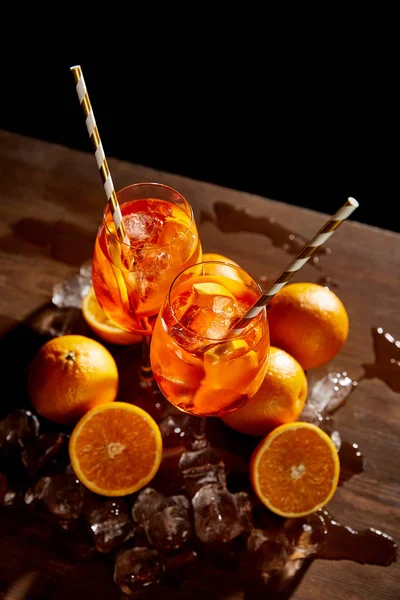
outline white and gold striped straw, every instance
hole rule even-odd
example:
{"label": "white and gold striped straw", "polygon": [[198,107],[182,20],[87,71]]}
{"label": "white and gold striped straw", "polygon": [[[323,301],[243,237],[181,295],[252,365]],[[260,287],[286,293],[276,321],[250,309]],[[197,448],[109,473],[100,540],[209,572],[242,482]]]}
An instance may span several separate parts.
{"label": "white and gold striped straw", "polygon": [[77,95],[85,117],[87,130],[94,150],[97,164],[108,202],[111,210],[113,221],[115,225],[119,241],[129,244],[129,240],[126,234],[122,218],[122,215],[105,155],[87,90],[81,67],[78,65],[70,68],[73,74],[76,85]]}
{"label": "white and gold striped straw", "polygon": [[240,334],[254,317],[256,317],[261,311],[271,300],[287,283],[294,274],[306,263],[316,250],[326,242],[336,230],[353,212],[360,205],[354,198],[349,197],[344,205],[332,216],[312,239],[299,253],[268,289],[246,313],[231,331],[234,334]]}

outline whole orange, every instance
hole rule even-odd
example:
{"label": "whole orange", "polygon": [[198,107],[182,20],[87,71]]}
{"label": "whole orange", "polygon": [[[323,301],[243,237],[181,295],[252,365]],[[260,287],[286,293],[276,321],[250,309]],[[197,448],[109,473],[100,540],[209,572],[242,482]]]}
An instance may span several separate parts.
{"label": "whole orange", "polygon": [[271,346],[268,367],[266,374],[259,390],[244,406],[231,413],[220,418],[229,426],[242,433],[254,436],[264,436],[279,425],[295,421],[303,409],[307,396],[308,387],[306,375],[299,363],[284,350]]}
{"label": "whole orange", "polygon": [[[216,253],[203,253],[202,260],[203,262],[214,261],[221,262],[239,267],[241,266],[232,259],[223,255]],[[226,277],[239,281],[242,281],[241,275],[240,271],[233,269],[228,266],[220,267],[222,266],[216,266],[215,274],[222,275],[226,274]]]}
{"label": "whole orange", "polygon": [[285,350],[295,358],[305,370],[311,369],[322,365],[331,360],[339,352],[347,338],[349,330],[349,321],[347,312],[340,298],[328,288],[314,283],[305,282],[285,285],[270,301],[268,309],[268,321],[270,333],[271,344]]}
{"label": "whole orange", "polygon": [[28,384],[28,392],[33,406],[40,415],[59,424],[71,424],[77,422],[89,409],[101,404],[114,401],[118,392],[119,377],[117,367],[114,359],[108,350],[100,343],[90,338],[79,335],[66,335],[52,339],[43,345],[35,356],[29,367]]}
{"label": "whole orange", "polygon": [[202,259],[204,262],[209,261],[216,261],[228,263],[238,266],[239,266],[238,263],[231,259],[223,255],[216,253],[203,253]]}

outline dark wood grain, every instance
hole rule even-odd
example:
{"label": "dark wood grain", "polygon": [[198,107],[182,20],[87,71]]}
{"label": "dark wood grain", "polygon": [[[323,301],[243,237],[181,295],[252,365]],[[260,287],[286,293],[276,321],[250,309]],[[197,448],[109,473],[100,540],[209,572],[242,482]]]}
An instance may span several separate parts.
{"label": "dark wood grain", "polygon": [[[5,337],[20,327],[22,343],[24,320],[49,302],[54,284],[77,272],[79,265],[89,259],[105,200],[94,156],[2,131],[0,136],[0,336]],[[183,193],[194,208],[204,251],[222,253],[237,261],[261,282],[271,280],[285,268],[294,252],[293,240],[286,238],[290,232],[299,240],[308,240],[327,220],[321,195],[321,213],[119,161],[108,159],[116,189],[133,182],[153,180],[171,185]],[[321,255],[317,264],[308,264],[291,280],[317,282],[328,276],[347,309],[350,320],[349,338],[333,362],[338,371],[346,370],[355,380],[362,375],[362,365],[375,361],[371,329],[378,327],[400,339],[400,235],[362,224],[356,220],[362,213],[362,205],[351,221],[345,222],[328,243],[330,253]],[[375,527],[400,540],[400,472],[398,465],[400,446],[399,394],[380,379],[364,379],[355,390],[346,406],[337,413],[336,422],[343,437],[358,443],[366,459],[366,470],[340,488],[328,507],[338,519],[357,528]],[[31,522],[22,523],[2,508],[0,550],[0,593],[24,573],[37,570],[43,573],[47,585],[55,589],[48,598],[87,597],[118,598],[109,572],[95,562],[78,559],[60,544],[55,544],[50,533]],[[350,562],[317,560],[312,563],[292,596],[295,600],[346,599],[394,599],[400,596],[400,568],[398,562],[386,567],[364,566]],[[248,216],[276,225],[256,233],[243,217],[241,227],[221,228],[217,208],[223,204]],[[241,591],[224,589],[220,598],[242,598]],[[11,384],[2,368],[3,386]],[[196,597],[180,592],[177,598]],[[207,584],[203,581],[203,595],[207,594]],[[346,199],[338,198],[338,209]]]}

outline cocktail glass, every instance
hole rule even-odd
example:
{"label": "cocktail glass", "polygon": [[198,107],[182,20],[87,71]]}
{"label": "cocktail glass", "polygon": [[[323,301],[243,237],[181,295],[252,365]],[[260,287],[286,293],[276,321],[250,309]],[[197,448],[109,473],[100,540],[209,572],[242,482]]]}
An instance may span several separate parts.
{"label": "cocktail glass", "polygon": [[152,182],[143,182],[130,185],[116,192],[128,241],[121,242],[117,233],[110,206],[106,205],[96,239],[92,264],[92,279],[97,300],[108,318],[121,328],[142,335],[142,355],[138,378],[140,390],[154,391],[155,386],[151,371],[149,352],[151,336],[160,307],[172,281],[182,269],[201,260],[202,250],[191,206],[179,192],[169,186]]}
{"label": "cocktail glass", "polygon": [[185,268],[174,280],[161,308],[154,328],[150,354],[153,375],[166,399],[183,412],[201,417],[195,438],[200,446],[205,440],[205,417],[225,415],[244,405],[259,389],[266,372],[270,346],[266,310],[262,310],[238,336],[231,332],[232,326],[261,295],[261,289],[248,273],[239,267],[225,262],[204,262]]}

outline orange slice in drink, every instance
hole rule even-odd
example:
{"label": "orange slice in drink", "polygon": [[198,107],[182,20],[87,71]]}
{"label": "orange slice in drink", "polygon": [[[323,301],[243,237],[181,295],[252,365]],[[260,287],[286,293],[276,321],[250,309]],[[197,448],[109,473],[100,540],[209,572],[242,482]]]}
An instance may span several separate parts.
{"label": "orange slice in drink", "polygon": [[214,388],[209,386],[205,383],[202,383],[195,395],[194,402],[193,413],[202,416],[218,416],[226,411],[226,409],[236,401],[241,398],[241,394],[232,389]]}
{"label": "orange slice in drink", "polygon": [[162,455],[162,437],[158,426],[149,414],[137,406],[122,402],[113,402],[101,405],[89,411],[76,425],[72,433],[69,444],[69,453],[72,466],[79,480],[92,492],[107,496],[124,496],[133,493],[147,485],[156,474],[160,464]]}
{"label": "orange slice in drink", "polygon": [[256,352],[248,349],[247,343],[243,340],[232,340],[215,346],[211,348],[204,353],[204,366],[207,382],[211,384],[217,385],[222,388],[240,390],[244,393],[254,378],[258,367],[258,361]]}
{"label": "orange slice in drink", "polygon": [[255,351],[248,351],[248,346],[244,340],[232,340],[215,346],[204,353],[204,364],[205,376],[195,396],[194,401],[195,410],[200,414],[206,414],[211,415],[217,413],[247,394],[247,390],[255,378],[259,369],[257,355]]}
{"label": "orange slice in drink", "polygon": [[107,317],[97,301],[93,286],[91,286],[88,292],[82,301],[82,313],[85,320],[91,329],[102,339],[113,344],[124,345],[131,345],[139,342],[143,339],[140,335],[123,330],[116,325]]}
{"label": "orange slice in drink", "polygon": [[265,506],[275,513],[284,517],[298,517],[307,515],[326,505],[333,496],[337,488],[340,469],[338,453],[330,437],[317,426],[303,422],[292,422],[278,427],[265,437],[254,450],[250,463],[250,478],[254,491]]}
{"label": "orange slice in drink", "polygon": [[232,293],[224,286],[217,282],[201,281],[193,284],[193,289],[195,297],[194,301],[196,304],[196,299],[199,298],[199,299],[206,296],[221,296],[230,298],[235,299]]}
{"label": "orange slice in drink", "polygon": [[195,275],[188,280],[179,285],[176,295],[183,294],[188,291],[192,291],[193,287],[198,284],[210,286],[208,289],[210,294],[215,294],[212,290],[211,284],[217,286],[220,291],[216,294],[234,298],[241,300],[243,296],[248,293],[246,287],[242,281],[236,281],[225,276],[209,275],[203,276],[199,275]]}
{"label": "orange slice in drink", "polygon": [[191,223],[191,219],[183,210],[176,206],[172,206],[172,216],[167,216],[163,225],[160,236],[158,240],[158,245],[162,247],[170,245],[174,243],[186,233]]}

